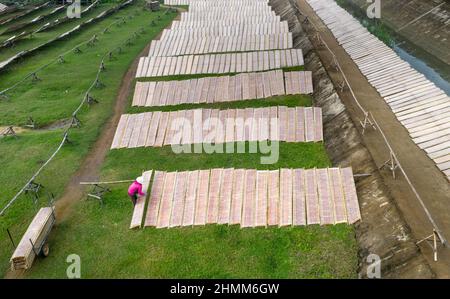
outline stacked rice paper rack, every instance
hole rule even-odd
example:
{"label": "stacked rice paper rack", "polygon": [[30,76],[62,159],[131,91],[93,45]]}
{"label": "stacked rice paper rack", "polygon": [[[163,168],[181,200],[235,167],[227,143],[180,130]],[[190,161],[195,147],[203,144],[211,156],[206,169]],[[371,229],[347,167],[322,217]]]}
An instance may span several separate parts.
{"label": "stacked rice paper rack", "polygon": [[32,221],[15,250],[10,260],[12,270],[29,269],[31,266],[36,256],[41,249],[55,222],[54,207],[42,207]]}

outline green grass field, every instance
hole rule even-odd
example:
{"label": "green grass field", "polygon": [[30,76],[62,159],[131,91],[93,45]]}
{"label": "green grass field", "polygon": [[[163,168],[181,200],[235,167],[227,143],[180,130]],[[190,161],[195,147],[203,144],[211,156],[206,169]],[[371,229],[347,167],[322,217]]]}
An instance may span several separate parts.
{"label": "green grass field", "polygon": [[[6,40],[8,38],[14,35],[22,32],[26,30],[36,29],[44,23],[54,19],[63,16],[64,12],[62,14],[56,13],[54,17],[53,15],[44,21],[40,22],[36,22],[36,24],[30,25],[26,27],[22,27],[22,28],[16,31],[12,31],[16,26],[28,23],[37,17],[42,15],[46,15],[53,11],[54,6],[49,6],[49,7],[41,9],[37,11],[28,14],[17,20],[12,23],[3,25],[0,29],[0,41]],[[9,16],[5,17],[2,18],[8,20]]]}
{"label": "green grass field", "polygon": [[[159,26],[154,28],[150,27],[151,14],[142,12],[135,20],[128,20],[127,24],[113,26],[109,33],[102,34],[103,29],[113,22],[131,14],[133,10],[126,9],[90,27],[66,41],[58,42],[52,47],[29,58],[25,58],[25,62],[13,66],[12,70],[5,74],[1,75],[0,90],[5,88],[20,80],[28,73],[56,58],[61,53],[68,51],[78,44],[89,39],[96,33],[99,37],[99,42],[96,46],[91,48],[84,46],[81,54],[72,54],[65,57],[66,63],[62,65],[57,63],[37,74],[43,81],[34,82],[30,79],[19,87],[7,93],[11,100],[5,101],[0,101],[0,125],[23,125],[31,115],[41,127],[68,116],[69,108],[73,110],[75,104],[80,102],[81,96],[93,80],[102,56],[110,49],[124,43],[128,36],[143,26],[147,28],[146,33],[140,36],[132,47],[123,47],[125,53],[115,57],[112,61],[107,62],[108,68],[103,80],[108,87],[98,91],[99,97],[109,97],[115,95],[113,87],[118,87],[107,80],[114,80],[108,75],[117,73],[116,68],[125,61],[129,64],[131,60],[124,59],[135,49],[141,49],[148,38],[158,32],[162,26],[168,24],[168,16],[158,22]],[[122,68],[120,74],[124,74]]]}
{"label": "green grass field", "polygon": [[[70,30],[81,23],[86,21],[91,18],[95,17],[102,12],[116,5],[112,3],[104,3],[86,13],[81,15],[81,18],[76,18],[72,19],[49,30],[37,33],[32,36],[34,37],[25,37],[24,39],[17,41],[16,45],[13,47],[4,48],[0,50],[0,61],[3,61],[24,50],[27,50],[37,46],[43,44],[47,41],[58,36],[67,31]],[[18,33],[12,34],[5,34],[8,38]],[[63,16],[67,13],[64,11],[58,15]],[[19,33],[28,29],[26,28],[23,30],[18,30]],[[21,18],[18,22],[22,22]]]}
{"label": "green grass field", "polygon": [[[93,47],[83,47],[83,53],[69,55],[64,64],[54,64],[37,75],[43,80],[36,82],[28,81],[18,89],[11,92],[9,100],[0,100],[0,125],[22,125],[30,115],[42,126],[68,118],[81,101],[84,92],[94,79],[102,56],[105,52],[125,42],[129,35],[145,25],[145,33],[134,40],[131,46],[124,47],[122,54],[115,54],[114,59],[106,63],[106,72],[102,73],[101,80],[107,85],[103,88],[94,90],[93,96],[101,102],[90,108],[84,107],[79,116],[83,124],[82,128],[71,131],[70,138],[73,143],[65,146],[37,180],[46,188],[44,193],[50,191],[59,196],[72,175],[100,133],[103,125],[112,114],[112,109],[122,77],[131,63],[148,42],[170,23],[176,14],[164,15],[164,11],[153,13],[145,11],[138,5],[133,5],[75,35],[69,39],[26,59],[21,63],[14,65],[13,71],[0,75],[0,89],[6,88],[30,72],[78,44],[91,38],[93,34],[99,34],[99,42]],[[27,131],[20,134],[18,139],[10,137],[0,139],[0,163],[2,167],[0,174],[0,206],[4,206],[51,154],[62,139],[63,129]],[[6,233],[8,227],[16,239],[20,238],[37,210],[28,196],[22,196],[0,220],[0,270],[3,274],[8,267],[9,259],[13,249]],[[111,28],[110,33],[102,34],[103,29],[122,16],[134,15],[139,14],[125,24]],[[148,26],[153,19],[158,23],[156,27]],[[46,199],[42,198],[41,204],[45,204]],[[157,21],[160,14],[162,19]]]}
{"label": "green grass field", "polygon": [[[273,228],[241,229],[236,226],[209,225],[204,227],[167,229],[158,230],[151,228],[132,231],[128,229],[132,212],[132,207],[126,194],[126,185],[113,186],[112,192],[107,197],[102,208],[97,201],[85,201],[77,203],[74,213],[55,230],[50,241],[52,253],[51,258],[39,260],[34,266],[28,277],[44,277],[65,278],[67,265],[66,258],[69,254],[78,254],[81,258],[81,278],[98,278],[102,277],[123,278],[283,278],[355,278],[357,264],[356,247],[353,229],[346,225],[329,226],[325,227],[315,226],[288,228]],[[187,170],[220,167],[251,168],[268,169],[259,163],[260,154],[252,154],[174,155],[169,146],[161,149],[146,148],[129,150],[126,149],[111,151],[102,170],[103,178],[107,180],[134,178],[142,169]],[[284,167],[327,167],[329,163],[327,156],[321,144],[291,144],[281,143],[281,156],[278,163],[268,167],[272,169]]]}
{"label": "green grass field", "polygon": [[[36,3],[25,3],[21,2],[26,5],[22,7],[13,11],[8,12],[0,14],[0,22],[2,22],[13,17],[23,14],[29,10],[33,7],[40,5],[44,3],[44,1],[36,1]],[[8,26],[12,24],[16,24],[23,21],[24,20],[30,20],[38,15],[47,13],[48,7],[44,7],[36,11],[27,13],[27,14],[19,18],[14,22],[8,23],[4,26]],[[15,2],[9,3],[7,2],[9,1],[2,1],[2,4],[8,5],[13,5],[14,3]],[[1,33],[3,28],[1,28],[0,31]]]}
{"label": "green grass field", "polygon": [[[81,278],[145,278],[356,278],[357,248],[353,228],[347,225],[257,229],[240,229],[235,226],[222,226],[210,225],[203,227],[160,230],[149,228],[132,231],[128,229],[132,213],[132,207],[126,192],[127,185],[114,185],[102,208],[98,202],[81,200],[75,204],[71,212],[50,234],[50,256],[45,259],[37,259],[32,269],[24,273],[27,278],[66,278],[67,255],[78,254],[81,258]],[[34,56],[15,66],[13,71],[0,76],[0,89],[5,88],[32,70],[98,32],[100,41],[93,47],[83,47],[83,53],[71,55],[64,64],[54,64],[39,75],[43,81],[29,82],[12,93],[10,101],[0,101],[0,126],[9,124],[20,125],[31,115],[41,127],[65,119],[78,104],[84,91],[93,80],[101,57],[106,50],[122,43],[127,36],[143,25],[148,29],[118,56],[107,64],[101,79],[107,86],[94,91],[94,97],[101,101],[90,108],[84,107],[80,116],[83,126],[72,131],[70,137],[73,143],[66,145],[37,181],[59,196],[112,113],[112,108],[122,77],[132,61],[142,49],[176,15],[145,12],[136,4],[74,36],[69,39]],[[271,165],[260,165],[260,154],[174,154],[170,147],[111,150],[101,170],[103,180],[130,179],[139,175],[143,169],[184,170],[223,167],[273,169],[285,167],[296,168],[327,167],[331,165],[322,143],[280,143],[280,157],[278,163]],[[0,198],[0,206],[4,205],[53,151],[61,139],[62,129],[29,131],[20,134],[18,139],[11,137],[0,139],[0,188],[3,192]],[[17,243],[37,209],[30,198],[22,196],[0,220],[0,232],[10,228]],[[311,98],[306,96],[284,96],[270,99],[206,105],[215,108],[239,108],[277,105],[294,106],[311,106]],[[5,232],[0,238],[0,271],[4,274],[9,266],[9,258],[13,249]],[[121,16],[134,15],[140,13],[121,27],[114,26],[109,34],[100,34],[103,28]],[[128,113],[156,110],[153,108],[133,108],[129,106]],[[168,110],[194,108],[193,104],[164,108]],[[149,27],[151,20],[156,20],[158,14],[162,16],[157,27]],[[45,205],[45,197],[39,204]],[[131,105],[132,92],[128,98]]]}
{"label": "green grass field", "polygon": [[135,113],[151,111],[171,111],[187,109],[207,108],[216,109],[232,109],[247,108],[251,107],[256,108],[260,107],[281,106],[295,107],[296,106],[304,106],[308,107],[311,106],[311,100],[308,96],[289,95],[284,96],[277,96],[269,98],[261,99],[247,100],[231,102],[223,102],[211,104],[201,103],[203,104],[184,104],[173,106],[149,107],[133,107],[130,105],[127,112],[130,113]]}

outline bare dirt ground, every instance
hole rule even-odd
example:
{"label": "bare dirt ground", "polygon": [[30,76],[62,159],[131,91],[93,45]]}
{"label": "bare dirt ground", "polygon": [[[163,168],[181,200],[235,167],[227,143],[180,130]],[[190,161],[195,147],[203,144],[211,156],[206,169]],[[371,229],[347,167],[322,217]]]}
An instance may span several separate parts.
{"label": "bare dirt ground", "polygon": [[[27,131],[27,129],[20,127],[13,126],[13,129],[16,134],[19,134],[23,132]],[[0,126],[0,134],[9,127],[5,126]]]}
{"label": "bare dirt ground", "polygon": [[[366,110],[371,112],[381,127],[404,169],[445,238],[450,239],[450,216],[448,209],[450,202],[450,187],[448,181],[431,160],[411,139],[406,130],[398,121],[384,100],[361,73],[351,58],[337,42],[332,34],[321,21],[305,0],[297,0],[301,12],[308,17],[310,21],[318,27],[321,36],[336,56],[358,100]],[[414,237],[418,240],[432,234],[433,228],[422,207],[404,178],[397,169],[397,179],[393,179],[389,170],[381,171],[385,183],[388,187],[405,219],[411,228]],[[380,167],[389,157],[389,152],[380,133],[369,128],[363,137],[364,143],[369,150],[376,164]],[[433,262],[431,249],[425,242],[420,247],[433,270],[439,278],[450,278],[450,249],[441,247],[439,251],[439,262]],[[343,81],[341,75],[332,66],[332,56],[325,47],[320,47],[316,38],[311,38],[323,63],[336,86]],[[348,89],[342,92],[337,88],[342,99],[355,123],[364,118],[354,101]]]}

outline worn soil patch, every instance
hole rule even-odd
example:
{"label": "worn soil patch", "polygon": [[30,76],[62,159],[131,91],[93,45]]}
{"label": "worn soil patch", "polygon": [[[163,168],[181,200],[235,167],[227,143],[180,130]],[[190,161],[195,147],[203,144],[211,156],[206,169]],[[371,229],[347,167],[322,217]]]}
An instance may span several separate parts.
{"label": "worn soil patch", "polygon": [[[13,130],[14,130],[16,134],[19,134],[27,131],[30,129],[27,129],[20,127],[13,126]],[[8,127],[9,126],[0,126],[0,134],[4,132]]]}

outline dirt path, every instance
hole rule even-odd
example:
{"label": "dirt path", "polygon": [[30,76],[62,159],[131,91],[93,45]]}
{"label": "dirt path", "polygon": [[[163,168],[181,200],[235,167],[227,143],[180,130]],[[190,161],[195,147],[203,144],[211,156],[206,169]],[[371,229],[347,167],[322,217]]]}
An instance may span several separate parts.
{"label": "dirt path", "polygon": [[[75,203],[85,196],[85,187],[79,184],[83,181],[98,181],[100,178],[100,170],[103,163],[109,150],[121,115],[126,111],[128,96],[132,89],[133,82],[137,69],[140,57],[147,55],[150,48],[151,41],[160,39],[163,29],[161,32],[147,44],[145,48],[138,54],[123,77],[120,86],[116,99],[113,114],[105,125],[99,138],[92,146],[92,148],[84,159],[79,168],[73,175],[69,182],[66,186],[62,196],[55,202],[55,206],[58,224],[69,216]],[[8,271],[4,278],[19,278],[23,277],[23,271]],[[180,14],[173,19],[180,20]],[[179,12],[186,11],[183,9],[178,9]],[[165,28],[170,28],[172,24]]]}
{"label": "dirt path", "polygon": [[74,203],[84,196],[85,188],[78,183],[84,181],[95,181],[99,180],[100,173],[100,169],[110,148],[119,119],[126,109],[128,95],[131,89],[140,57],[145,55],[149,51],[150,43],[145,48],[136,58],[122,79],[118,94],[116,100],[113,115],[105,125],[99,138],[93,145],[92,148],[66,187],[62,196],[55,204],[56,210],[58,217],[58,222],[64,220],[70,212]]}
{"label": "dirt path", "polygon": [[[74,203],[82,198],[85,194],[86,187],[81,186],[79,182],[86,181],[98,181],[100,178],[100,169],[110,148],[120,116],[126,111],[128,95],[130,94],[137,69],[140,57],[147,55],[150,48],[151,40],[135,59],[122,79],[118,94],[115,103],[113,115],[105,125],[99,138],[94,144],[77,171],[72,177],[69,183],[66,187],[62,196],[55,204],[56,210],[58,217],[58,222],[64,220],[70,213]],[[161,31],[153,40],[157,40],[163,35]],[[174,20],[180,19],[178,15]],[[167,27],[170,28],[171,24]]]}
{"label": "dirt path", "polygon": [[[448,209],[450,202],[450,188],[446,179],[433,162],[412,140],[405,129],[396,118],[384,100],[361,73],[351,58],[337,42],[333,35],[318,17],[305,0],[297,0],[301,12],[308,16],[309,20],[318,27],[321,36],[335,54],[355,93],[362,106],[373,114],[390,143],[400,162],[445,237],[450,241],[450,216]],[[393,179],[389,171],[381,171],[385,183],[389,188],[405,219],[411,228],[415,239],[419,240],[432,233],[432,227],[423,209],[398,169],[397,172],[397,179]],[[381,166],[389,157],[389,152],[380,134],[369,128],[363,137],[364,141],[378,167]],[[450,251],[447,247],[439,250],[439,262],[433,262],[430,247],[422,242],[421,250],[438,277],[450,277]],[[312,40],[323,63],[335,84],[342,82],[341,75],[331,67],[332,58],[328,50],[324,47],[318,47],[317,41],[314,37]],[[363,118],[348,90],[341,92],[338,88],[339,94],[356,124]]]}
{"label": "dirt path", "polygon": [[[82,181],[99,180],[100,168],[109,150],[118,123],[121,115],[126,109],[128,95],[131,89],[133,80],[135,75],[140,57],[147,54],[150,46],[150,42],[141,53],[136,58],[122,79],[121,83],[115,104],[113,115],[105,125],[99,138],[94,144],[77,171],[76,171],[67,185],[61,198],[56,201],[55,205],[57,217],[57,223],[61,222],[69,215],[74,204],[84,196],[85,188],[79,184]],[[8,271],[4,278],[19,278],[23,277],[23,271]]]}

